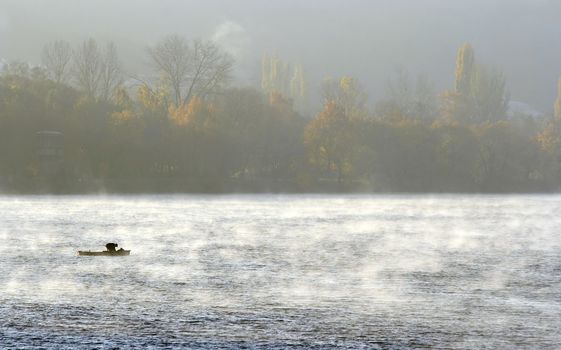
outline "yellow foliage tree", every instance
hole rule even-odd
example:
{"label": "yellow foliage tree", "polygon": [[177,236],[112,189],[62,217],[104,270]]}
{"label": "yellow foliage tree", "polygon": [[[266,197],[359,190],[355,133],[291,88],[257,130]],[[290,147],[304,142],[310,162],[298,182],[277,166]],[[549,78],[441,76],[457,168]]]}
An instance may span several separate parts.
{"label": "yellow foliage tree", "polygon": [[367,115],[366,104],[367,96],[358,80],[352,77],[344,76],[337,81],[333,79],[329,78],[324,81],[322,85],[322,92],[325,103],[333,102],[339,107],[347,118],[354,119],[359,119],[364,117]]}
{"label": "yellow foliage tree", "polygon": [[558,91],[558,96],[554,104],[554,118],[548,122],[543,131],[539,134],[537,139],[541,147],[551,155],[558,156],[556,155],[561,155],[561,79],[560,77]]}
{"label": "yellow foliage tree", "polygon": [[352,121],[348,118],[343,109],[333,101],[327,101],[322,112],[307,125],[305,132],[305,141],[309,149],[311,163],[330,172],[335,170],[338,182],[341,183],[345,172],[351,168],[351,159],[353,148],[353,142]]}
{"label": "yellow foliage tree", "polygon": [[560,77],[558,85],[558,95],[554,105],[554,115],[556,119],[561,119],[561,77]]}
{"label": "yellow foliage tree", "polygon": [[120,86],[115,91],[113,98],[113,102],[119,110],[114,112],[112,116],[114,123],[118,124],[122,124],[136,117],[134,110],[134,103],[130,97],[127,91],[124,87]]}
{"label": "yellow foliage tree", "polygon": [[187,126],[194,129],[200,129],[208,126],[211,121],[211,118],[213,114],[213,106],[203,101],[199,96],[195,96],[186,104],[180,104],[179,106],[171,105],[168,111],[169,118],[177,125],[182,126]]}
{"label": "yellow foliage tree", "polygon": [[162,89],[154,89],[150,88],[147,84],[143,84],[137,91],[137,97],[140,104],[144,109],[155,114],[159,114],[163,111],[167,111],[167,107],[168,94],[166,90]]}
{"label": "yellow foliage tree", "polygon": [[456,72],[455,91],[460,94],[465,95],[469,95],[471,90],[472,78],[475,71],[475,60],[474,51],[472,47],[469,43],[466,43],[459,49],[456,62]]}

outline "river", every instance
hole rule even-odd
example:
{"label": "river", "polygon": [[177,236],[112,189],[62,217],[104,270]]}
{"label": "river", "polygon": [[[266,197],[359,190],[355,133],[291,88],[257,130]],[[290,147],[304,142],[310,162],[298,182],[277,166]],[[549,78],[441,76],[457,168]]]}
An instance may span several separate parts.
{"label": "river", "polygon": [[[150,348],[384,348],[440,348],[444,349],[511,348],[559,349],[561,345],[561,196],[437,195],[249,195],[233,196],[156,195],[144,196],[0,196],[0,348],[114,348],[127,349]],[[76,250],[103,250],[107,241],[132,251],[129,257],[77,257]]]}

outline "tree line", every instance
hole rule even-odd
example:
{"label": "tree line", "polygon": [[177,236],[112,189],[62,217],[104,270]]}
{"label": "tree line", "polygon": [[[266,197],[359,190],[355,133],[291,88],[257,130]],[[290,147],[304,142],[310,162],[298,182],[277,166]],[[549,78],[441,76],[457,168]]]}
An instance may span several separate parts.
{"label": "tree line", "polygon": [[[541,120],[529,116],[507,117],[509,98],[504,74],[477,62],[473,48],[468,43],[458,50],[454,88],[440,93],[435,92],[429,78],[421,76],[413,84],[405,71],[400,71],[388,85],[386,97],[369,111],[366,94],[358,79],[351,77],[324,80],[321,89],[323,104],[314,116],[302,115],[295,106],[303,102],[294,100],[306,95],[306,86],[301,66],[297,66],[290,80],[278,75],[289,68],[276,61],[264,68],[261,88],[231,86],[234,59],[212,42],[170,35],[146,50],[152,70],[143,76],[127,75],[114,44],[101,45],[92,38],[74,47],[63,41],[48,43],[43,50],[41,66],[33,67],[21,62],[7,63],[0,77],[0,191],[39,191],[46,183],[48,191],[75,192],[95,190],[148,192],[173,191],[327,191],[488,192],[550,191],[558,189],[561,181],[561,79],[553,116]],[[61,171],[49,177],[42,173],[36,133],[43,130],[60,131],[64,137]]]}

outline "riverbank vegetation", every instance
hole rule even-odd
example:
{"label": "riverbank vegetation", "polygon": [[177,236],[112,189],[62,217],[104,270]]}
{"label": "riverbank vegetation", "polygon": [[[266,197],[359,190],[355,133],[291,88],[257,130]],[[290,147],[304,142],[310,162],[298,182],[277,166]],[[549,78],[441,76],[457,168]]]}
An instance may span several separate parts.
{"label": "riverbank vegetation", "polygon": [[[62,192],[114,191],[119,192],[216,192],[309,191],[506,192],[555,191],[561,184],[561,89],[551,118],[508,114],[509,99],[505,77],[498,71],[478,63],[473,48],[467,43],[458,52],[454,88],[439,93],[435,91],[427,77],[420,77],[414,85],[403,71],[388,86],[387,96],[370,109],[358,77],[344,77],[326,80],[322,85],[322,106],[315,111],[303,108],[307,88],[301,67],[296,67],[292,76],[287,66],[268,58],[264,59],[262,87],[238,87],[229,80],[235,61],[211,42],[190,41],[178,36],[169,36],[147,50],[147,58],[151,63],[153,75],[135,76],[127,73],[114,45],[101,46],[92,38],[75,47],[61,40],[45,46],[42,66],[35,67],[15,62],[6,65],[0,77],[0,190],[6,192],[35,192],[44,190]],[[54,171],[44,171],[45,159],[37,133],[44,130],[59,131],[63,138],[61,154]]]}

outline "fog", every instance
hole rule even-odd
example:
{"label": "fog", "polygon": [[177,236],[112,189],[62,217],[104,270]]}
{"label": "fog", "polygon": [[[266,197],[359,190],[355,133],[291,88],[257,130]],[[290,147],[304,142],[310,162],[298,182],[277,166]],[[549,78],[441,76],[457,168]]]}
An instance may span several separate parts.
{"label": "fog", "polygon": [[177,33],[190,38],[213,38],[236,58],[236,78],[241,84],[257,85],[259,81],[260,61],[264,52],[275,53],[287,61],[302,64],[310,82],[310,91],[316,92],[323,77],[348,75],[358,77],[368,92],[371,104],[383,96],[387,81],[398,67],[406,68],[412,75],[426,74],[432,78],[438,90],[452,87],[456,50],[466,41],[475,46],[479,62],[500,68],[506,75],[512,100],[525,102],[546,113],[551,112],[557,78],[561,75],[561,2],[553,0],[490,0],[462,1],[436,0],[416,1],[412,0],[340,1],[331,0],[295,1],[265,1],[255,0],[233,1],[190,1],[168,0],[107,1],[40,0],[34,1],[0,0],[0,58],[7,60],[19,59],[38,64],[43,44],[60,38],[75,43],[88,37],[114,41],[131,74],[147,70],[145,48],[170,33]]}
{"label": "fog", "polygon": [[[201,341],[201,347],[238,348],[232,341],[240,340],[266,348],[279,343],[285,348],[300,344],[354,348],[377,342],[385,347],[416,348],[415,344],[438,348],[523,347],[557,348],[560,310],[557,300],[560,240],[555,230],[559,225],[559,196],[264,196],[166,196],[0,197],[0,302],[0,312],[12,347],[32,344],[33,337],[42,336],[42,346],[56,348],[66,345],[95,346],[97,341],[115,341],[114,346],[125,348],[167,341],[169,346]],[[99,250],[108,240],[132,251],[129,257],[75,257],[77,249]]]}

